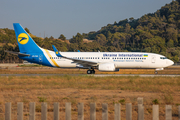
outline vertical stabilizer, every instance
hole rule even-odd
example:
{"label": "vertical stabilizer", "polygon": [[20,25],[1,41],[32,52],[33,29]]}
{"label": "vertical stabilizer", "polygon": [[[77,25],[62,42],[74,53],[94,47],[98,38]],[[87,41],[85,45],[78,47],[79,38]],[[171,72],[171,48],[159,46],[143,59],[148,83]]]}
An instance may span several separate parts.
{"label": "vertical stabilizer", "polygon": [[16,37],[18,44],[20,52],[21,53],[25,53],[27,54],[37,52],[35,53],[42,52],[40,48],[29,35],[22,27],[19,23],[13,23],[14,28],[16,36]]}

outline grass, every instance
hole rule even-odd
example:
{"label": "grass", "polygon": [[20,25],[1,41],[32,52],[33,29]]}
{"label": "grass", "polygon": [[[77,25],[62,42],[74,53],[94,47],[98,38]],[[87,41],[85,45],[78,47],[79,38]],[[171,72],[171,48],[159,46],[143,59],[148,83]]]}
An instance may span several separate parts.
{"label": "grass", "polygon": [[[174,92],[178,92],[180,91],[179,86],[180,88],[180,78],[178,77],[156,77],[152,78],[152,77],[148,78],[136,77],[113,77],[99,78],[91,76],[88,77],[84,76],[78,76],[74,77],[67,75],[63,76],[35,76],[31,77],[25,76],[18,77],[14,76],[4,77],[0,77],[0,88],[3,89],[50,89],[48,88],[55,89],[69,88],[80,89],[90,89],[111,90],[126,90],[140,92],[159,92],[163,93],[170,92],[170,93]],[[164,98],[168,98],[170,97],[166,97]]]}
{"label": "grass", "polygon": [[[82,69],[63,69],[48,67],[43,66],[39,65],[21,65],[17,67],[5,67],[1,69],[0,70],[0,74],[86,74],[86,71],[88,70]],[[120,71],[118,72],[101,72],[97,70],[96,69],[96,74],[138,74],[154,74],[154,69],[120,69]],[[180,67],[176,67],[172,66],[173,67],[166,68],[162,71],[158,71],[158,74],[180,74]]]}
{"label": "grass", "polygon": [[[102,115],[102,103],[108,103],[108,111],[109,115],[113,120],[114,112],[114,103],[120,103],[122,108],[122,115],[125,114],[125,104],[130,102],[133,103],[133,111],[136,112],[134,109],[137,103],[133,102],[137,100],[137,97],[144,97],[145,112],[145,116],[149,116],[150,119],[152,115],[152,106],[148,107],[154,103],[160,105],[160,116],[164,115],[164,109],[165,104],[179,105],[180,98],[178,98],[177,94],[180,90],[179,84],[177,84],[180,79],[177,77],[173,78],[169,77],[156,77],[152,78],[132,77],[113,77],[99,78],[91,76],[77,76],[73,77],[69,76],[36,76],[30,77],[26,76],[20,77],[13,76],[11,77],[0,77],[0,89],[1,93],[0,95],[1,99],[0,101],[0,105],[4,105],[6,101],[7,102],[12,102],[12,106],[17,106],[17,102],[24,102],[24,105],[27,111],[28,109],[29,102],[36,102],[36,111],[39,115],[41,111],[41,102],[48,102],[48,118],[51,119],[49,116],[52,112],[49,111],[53,111],[53,102],[59,102],[60,104],[61,119],[65,119],[65,102],[71,102],[72,110],[77,113],[77,105],[80,101],[84,103],[84,108],[85,112],[85,116],[88,120],[89,114],[89,104],[92,102],[96,102],[97,106],[97,117],[99,120]],[[77,114],[71,114],[73,119],[77,119]],[[14,112],[14,117],[18,113]],[[134,114],[133,115],[134,118],[138,118]],[[12,110],[16,111],[15,107]]]}
{"label": "grass", "polygon": [[[145,113],[145,119],[148,115],[150,119],[152,115],[152,104],[160,104],[160,113],[161,119],[165,112],[165,104],[169,104],[173,105],[177,108],[180,103],[180,98],[178,95],[180,91],[180,77],[147,77],[145,78],[137,76],[123,77],[104,77],[82,76],[72,76],[67,74],[77,74],[81,73],[86,74],[86,70],[69,69],[58,69],[43,67],[43,69],[32,69],[27,67],[23,67],[23,69],[6,69],[0,70],[0,74],[34,74],[38,73],[43,74],[55,74],[54,76],[15,76],[3,77],[5,76],[0,76],[0,98],[0,109],[4,112],[4,107],[1,108],[7,102],[11,102],[14,107],[13,110],[16,111],[17,102],[23,102],[26,109],[28,111],[29,102],[36,102],[36,111],[38,112],[36,116],[38,120],[40,115],[41,109],[41,102],[48,102],[48,111],[52,111],[54,102],[59,102],[60,104],[61,119],[65,119],[65,102],[72,102],[72,108],[77,114],[77,104],[80,102],[84,102],[85,118],[89,120],[89,103],[96,102],[97,108],[97,118],[101,119],[102,113],[102,103],[108,103],[109,114],[108,116],[113,119],[114,113],[113,109],[115,103],[120,103],[122,106],[122,118],[125,118],[125,104],[131,102],[133,105],[133,117],[137,118],[135,109],[137,104],[137,97],[144,97]],[[129,73],[134,74],[142,74],[147,72],[147,74],[153,74],[153,70],[125,70],[121,70],[121,71],[114,74]],[[174,69],[171,71],[167,70],[163,73],[172,73],[179,74],[180,69]],[[77,115],[73,113],[72,118],[77,120]],[[52,112],[48,112],[48,117],[52,118],[51,113]],[[57,76],[57,74],[66,74],[62,76]],[[115,72],[110,72],[106,74],[113,74]],[[178,113],[177,110],[173,110],[176,114]],[[17,113],[13,112],[15,114],[14,117],[16,118]],[[102,74],[102,73],[97,71],[97,73]],[[0,111],[1,114],[4,113]]]}
{"label": "grass", "polygon": [[[0,89],[3,90],[7,90],[14,89],[12,90],[21,89],[41,89],[39,90],[48,89],[64,89],[68,88],[75,89],[82,89],[111,90],[122,90],[126,91],[143,92],[152,92],[163,93],[164,95],[164,101],[167,103],[172,103],[173,99],[171,95],[171,93],[178,92],[180,91],[179,86],[180,88],[180,78],[178,77],[156,77],[152,78],[152,77],[148,78],[136,77],[138,76],[132,77],[113,77],[99,78],[91,76],[85,77],[87,76],[78,76],[74,77],[67,75],[63,76],[32,76],[34,77],[22,76],[18,77],[14,76],[4,77],[0,76]],[[164,94],[167,93],[169,94]]]}
{"label": "grass", "polygon": [[36,64],[19,64],[18,67],[47,67],[42,65]]}
{"label": "grass", "polygon": [[46,102],[47,101],[45,97],[38,97],[40,103],[41,102]]}

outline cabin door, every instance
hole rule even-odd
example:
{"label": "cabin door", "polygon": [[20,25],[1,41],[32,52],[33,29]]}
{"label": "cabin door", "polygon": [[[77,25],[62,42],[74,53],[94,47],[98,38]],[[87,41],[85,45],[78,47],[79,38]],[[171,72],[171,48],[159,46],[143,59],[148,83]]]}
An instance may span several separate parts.
{"label": "cabin door", "polygon": [[152,60],[151,58],[152,63],[155,63],[156,59],[156,56],[154,55],[152,55]]}

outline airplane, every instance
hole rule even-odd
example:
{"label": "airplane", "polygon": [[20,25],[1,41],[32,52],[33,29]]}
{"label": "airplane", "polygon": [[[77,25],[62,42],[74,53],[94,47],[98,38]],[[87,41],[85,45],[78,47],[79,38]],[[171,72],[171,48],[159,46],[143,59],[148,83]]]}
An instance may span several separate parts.
{"label": "airplane", "polygon": [[59,68],[76,68],[87,69],[87,74],[95,74],[95,69],[105,72],[110,72],[119,71],[119,69],[155,69],[155,73],[156,75],[158,70],[164,70],[164,68],[173,65],[174,63],[172,60],[168,59],[164,56],[159,54],[142,52],[99,52],[101,51],[95,52],[62,52],[58,51],[54,45],[52,45],[54,51],[49,50],[39,47],[30,36],[19,23],[13,23],[14,28],[20,52],[6,51],[7,52],[18,55],[19,58],[27,61],[33,63],[41,64],[47,66]]}

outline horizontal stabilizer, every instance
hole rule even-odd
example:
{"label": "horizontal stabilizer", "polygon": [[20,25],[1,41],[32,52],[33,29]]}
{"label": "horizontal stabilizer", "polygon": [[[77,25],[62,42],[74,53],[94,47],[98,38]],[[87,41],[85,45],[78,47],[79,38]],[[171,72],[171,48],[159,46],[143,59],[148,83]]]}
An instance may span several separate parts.
{"label": "horizontal stabilizer", "polygon": [[30,56],[30,54],[26,54],[18,52],[8,51],[5,50],[5,52],[7,52],[15,55],[24,56]]}

